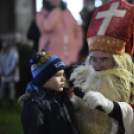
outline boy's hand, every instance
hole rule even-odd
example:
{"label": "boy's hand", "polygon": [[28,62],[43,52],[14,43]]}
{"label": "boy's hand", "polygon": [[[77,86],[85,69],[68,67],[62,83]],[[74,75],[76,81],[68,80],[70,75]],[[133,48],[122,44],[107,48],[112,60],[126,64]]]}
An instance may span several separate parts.
{"label": "boy's hand", "polygon": [[86,104],[88,108],[93,109],[98,108],[96,107],[101,106],[104,111],[108,114],[112,112],[114,106],[112,101],[111,101],[104,97],[101,93],[93,91],[90,91],[84,95],[83,100],[85,104]]}

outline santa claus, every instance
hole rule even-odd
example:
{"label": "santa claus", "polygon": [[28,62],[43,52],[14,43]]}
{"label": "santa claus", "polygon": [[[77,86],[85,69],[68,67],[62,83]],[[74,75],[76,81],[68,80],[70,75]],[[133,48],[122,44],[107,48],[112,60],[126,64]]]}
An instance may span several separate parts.
{"label": "santa claus", "polygon": [[[133,118],[133,109],[129,103],[134,104],[134,65],[131,57],[133,53],[134,43],[134,6],[130,4],[124,0],[112,0],[107,3],[97,8],[93,16],[90,24],[88,29],[87,38],[90,53],[86,60],[84,64],[79,66],[75,68],[71,75],[70,80],[73,80],[75,87],[79,87],[84,91],[85,95],[84,94],[83,100],[73,93],[71,97],[71,101],[73,102],[78,123],[78,127],[81,134],[124,134],[122,133],[130,134],[134,133],[133,127],[134,123]],[[99,106],[103,112],[95,108]]]}

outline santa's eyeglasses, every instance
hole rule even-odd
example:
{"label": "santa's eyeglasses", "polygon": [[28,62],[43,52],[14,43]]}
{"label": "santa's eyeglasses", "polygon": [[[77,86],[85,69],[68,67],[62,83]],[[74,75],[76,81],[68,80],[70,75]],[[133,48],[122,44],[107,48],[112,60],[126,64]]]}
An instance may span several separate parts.
{"label": "santa's eyeglasses", "polygon": [[99,64],[102,66],[105,66],[111,62],[112,62],[112,59],[107,57],[102,58],[98,59],[94,58],[95,57],[90,57],[89,63],[94,66],[94,65]]}

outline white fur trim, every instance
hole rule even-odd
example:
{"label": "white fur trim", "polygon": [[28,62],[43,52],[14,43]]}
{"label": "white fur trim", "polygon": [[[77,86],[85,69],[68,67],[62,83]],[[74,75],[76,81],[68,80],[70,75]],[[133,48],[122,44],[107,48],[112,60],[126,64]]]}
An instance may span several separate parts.
{"label": "white fur trim", "polygon": [[129,104],[125,102],[118,102],[118,103],[120,106],[122,114],[122,118],[125,129],[126,133],[125,131],[125,134],[134,134],[134,115],[133,110]]}
{"label": "white fur trim", "polygon": [[31,97],[30,94],[25,94],[21,96],[20,96],[18,100],[18,103],[22,106],[23,106],[25,101],[26,101]]}

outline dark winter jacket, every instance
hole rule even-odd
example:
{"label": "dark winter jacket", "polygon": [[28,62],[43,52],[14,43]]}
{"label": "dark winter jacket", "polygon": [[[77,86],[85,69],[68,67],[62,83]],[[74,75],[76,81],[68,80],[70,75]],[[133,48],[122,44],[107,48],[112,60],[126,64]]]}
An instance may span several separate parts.
{"label": "dark winter jacket", "polygon": [[76,119],[74,113],[72,104],[69,99],[68,95],[69,89],[66,88],[62,91],[64,92],[56,92],[56,91],[44,88],[39,88],[34,85],[31,82],[26,91],[26,94],[30,93],[30,98],[26,101],[25,101],[23,110],[21,118],[23,126],[24,134],[78,134],[78,132],[76,128]]}

